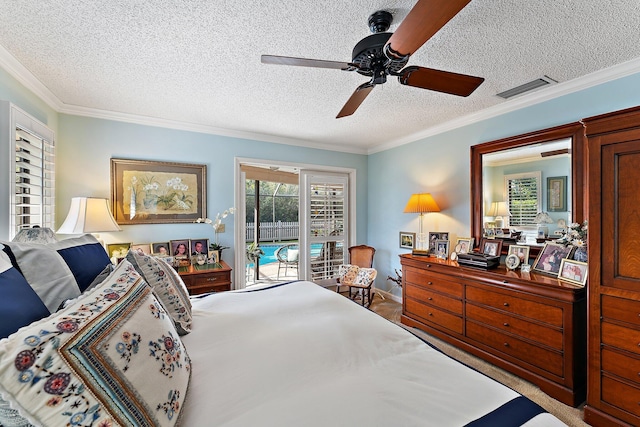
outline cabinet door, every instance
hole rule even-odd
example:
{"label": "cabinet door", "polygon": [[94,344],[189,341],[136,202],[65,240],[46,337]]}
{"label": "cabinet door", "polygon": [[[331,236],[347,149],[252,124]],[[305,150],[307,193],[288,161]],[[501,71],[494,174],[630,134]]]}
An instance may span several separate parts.
{"label": "cabinet door", "polygon": [[[638,183],[640,183],[640,139],[633,140],[616,144],[605,144],[609,142],[613,142],[615,135],[611,135],[602,138],[603,142],[602,149],[602,216],[601,241],[602,279],[600,285],[623,289],[639,291],[638,279],[640,279],[640,200],[638,190]],[[638,136],[637,130],[631,134]]]}

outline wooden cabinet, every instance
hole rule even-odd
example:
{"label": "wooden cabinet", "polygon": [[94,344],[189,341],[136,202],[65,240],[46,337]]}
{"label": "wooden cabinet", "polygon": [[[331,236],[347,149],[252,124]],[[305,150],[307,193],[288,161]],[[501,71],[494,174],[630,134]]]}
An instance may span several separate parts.
{"label": "wooden cabinet", "polygon": [[484,359],[537,385],[549,395],[574,407],[584,401],[586,392],[586,289],[542,274],[509,271],[502,267],[490,271],[459,266],[457,262],[407,255],[401,255],[403,274],[403,306],[402,323],[419,328],[466,351]]}
{"label": "wooden cabinet", "polygon": [[200,268],[196,266],[189,266],[183,271],[178,270],[190,294],[193,295],[211,292],[218,292],[229,291],[231,288],[231,269],[224,261],[220,261],[221,268]]}
{"label": "wooden cabinet", "polygon": [[585,421],[594,426],[640,425],[640,198],[638,190],[640,179],[640,108],[635,108],[583,120],[588,141],[588,175],[587,180],[589,200],[588,210],[589,228],[589,315],[588,388]]}

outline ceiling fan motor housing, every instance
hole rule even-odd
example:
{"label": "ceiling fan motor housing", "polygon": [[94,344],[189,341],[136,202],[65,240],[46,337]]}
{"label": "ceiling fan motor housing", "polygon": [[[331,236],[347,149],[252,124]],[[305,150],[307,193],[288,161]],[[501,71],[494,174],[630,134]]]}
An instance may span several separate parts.
{"label": "ceiling fan motor housing", "polygon": [[395,75],[407,64],[408,58],[398,61],[391,61],[384,53],[384,47],[393,33],[383,32],[370,35],[359,41],[354,48],[352,54],[352,62],[358,66],[357,72],[368,77],[373,77],[375,73],[375,79],[380,79],[385,80],[380,82],[374,81],[373,83],[378,84],[386,82],[386,75],[390,74]]}

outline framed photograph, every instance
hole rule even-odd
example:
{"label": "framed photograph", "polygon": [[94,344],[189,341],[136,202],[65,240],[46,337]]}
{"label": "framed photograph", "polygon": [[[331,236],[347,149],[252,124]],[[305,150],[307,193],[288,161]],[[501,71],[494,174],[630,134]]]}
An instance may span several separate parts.
{"label": "framed photograph", "polygon": [[190,247],[191,255],[197,255],[201,254],[208,255],[209,245],[209,240],[205,238],[206,239],[191,239],[190,242]]}
{"label": "framed photograph", "polygon": [[432,255],[436,255],[436,241],[439,240],[449,240],[449,232],[430,232],[428,233],[429,245],[429,254]]}
{"label": "framed photograph", "polygon": [[567,211],[567,176],[560,176],[558,177],[547,177],[547,210],[550,212],[562,212]]}
{"label": "framed photograph", "polygon": [[514,254],[518,256],[522,265],[528,263],[530,251],[530,247],[525,245],[509,245],[508,250],[508,255]]}
{"label": "framed photograph", "polygon": [[499,239],[492,239],[482,238],[479,249],[481,253],[485,255],[496,256],[500,256],[502,248],[503,240]]}
{"label": "framed photograph", "polygon": [[547,274],[557,276],[559,272],[562,259],[567,258],[571,255],[573,248],[572,246],[566,246],[559,244],[546,242],[540,251],[533,265],[533,270]]}
{"label": "framed photograph", "polygon": [[561,260],[560,268],[558,276],[558,279],[577,284],[581,286],[585,286],[587,278],[588,272],[588,263],[567,259],[566,258]]}
{"label": "framed photograph", "polygon": [[119,159],[111,158],[111,205],[117,224],[191,223],[197,219],[206,217],[206,165],[136,160]]}
{"label": "framed photograph", "polygon": [[151,250],[151,246],[148,242],[147,244],[132,244],[130,248],[132,250],[136,251],[140,254],[149,255],[152,253]]}
{"label": "framed photograph", "polygon": [[118,259],[123,258],[126,256],[132,244],[130,243],[114,243],[112,244],[107,244],[107,252],[109,257]]}
{"label": "framed photograph", "polygon": [[469,238],[465,237],[466,238],[459,238],[457,239],[455,248],[457,253],[468,253],[473,251],[474,243],[474,239],[473,237]]}
{"label": "framed photograph", "polygon": [[189,258],[189,252],[190,244],[189,240],[170,240],[170,255],[177,258]]}
{"label": "framed photograph", "polygon": [[435,253],[437,257],[441,259],[445,259],[448,258],[449,254],[450,243],[449,240],[440,240],[440,239],[435,241]]}
{"label": "framed photograph", "polygon": [[155,243],[152,243],[151,246],[152,250],[152,254],[158,256],[169,256],[170,254],[170,243],[168,242],[159,242]]}
{"label": "framed photograph", "polygon": [[484,228],[484,234],[483,232],[484,237],[488,238],[490,239],[495,238],[496,234],[495,228],[491,227],[486,227],[488,228]]}
{"label": "framed photograph", "polygon": [[219,255],[220,252],[217,250],[210,250],[208,253],[207,265],[208,264],[215,264],[219,263],[220,260]]}
{"label": "framed photograph", "polygon": [[399,244],[400,248],[410,249],[414,249],[415,245],[415,243],[416,233],[404,232],[400,232],[399,235]]}

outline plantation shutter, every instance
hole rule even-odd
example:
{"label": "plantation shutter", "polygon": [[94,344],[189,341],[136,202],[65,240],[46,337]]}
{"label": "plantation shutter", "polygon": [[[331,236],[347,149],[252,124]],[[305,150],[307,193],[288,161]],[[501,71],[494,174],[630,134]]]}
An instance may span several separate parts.
{"label": "plantation shutter", "polygon": [[304,215],[300,215],[305,224],[300,228],[304,234],[301,244],[306,246],[306,259],[305,278],[314,281],[332,278],[336,276],[340,265],[345,263],[348,229],[348,176],[340,174],[306,174],[302,174],[305,200],[301,200]]}
{"label": "plantation shutter", "polygon": [[54,144],[17,124],[15,142],[15,181],[13,219],[12,229],[17,233],[22,229],[37,226],[53,228],[54,224],[55,189],[54,185],[55,177]]}
{"label": "plantation shutter", "polygon": [[509,211],[511,215],[509,219],[510,226],[529,226],[534,225],[534,218],[541,209],[540,186],[540,172],[532,172],[532,173],[509,175],[505,175],[505,191],[507,198]]}

